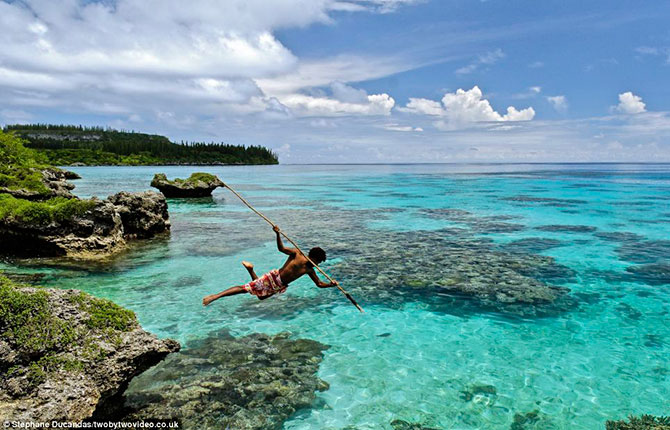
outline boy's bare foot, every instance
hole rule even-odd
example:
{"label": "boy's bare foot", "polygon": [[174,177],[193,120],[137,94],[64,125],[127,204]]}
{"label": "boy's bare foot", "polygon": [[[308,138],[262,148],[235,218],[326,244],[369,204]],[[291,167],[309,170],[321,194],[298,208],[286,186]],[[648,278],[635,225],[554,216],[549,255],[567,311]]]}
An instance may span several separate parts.
{"label": "boy's bare foot", "polygon": [[211,294],[213,295],[209,295],[203,298],[203,306],[206,306],[216,299],[216,294]]}
{"label": "boy's bare foot", "polygon": [[242,265],[248,270],[252,270],[254,267],[254,265],[250,262],[246,261],[242,261]]}

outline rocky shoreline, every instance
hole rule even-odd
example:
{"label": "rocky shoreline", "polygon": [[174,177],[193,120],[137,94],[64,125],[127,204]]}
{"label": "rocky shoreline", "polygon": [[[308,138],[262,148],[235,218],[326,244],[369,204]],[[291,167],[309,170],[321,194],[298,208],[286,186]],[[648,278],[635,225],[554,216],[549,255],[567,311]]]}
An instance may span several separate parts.
{"label": "rocky shoreline", "polygon": [[169,339],[161,340],[141,328],[134,314],[106,300],[98,299],[77,290],[45,289],[23,286],[0,276],[0,376],[0,416],[6,419],[45,422],[56,420],[77,422],[91,417],[96,410],[106,408],[106,403],[124,391],[131,379],[162,360],[169,354],[180,349],[178,342]]}

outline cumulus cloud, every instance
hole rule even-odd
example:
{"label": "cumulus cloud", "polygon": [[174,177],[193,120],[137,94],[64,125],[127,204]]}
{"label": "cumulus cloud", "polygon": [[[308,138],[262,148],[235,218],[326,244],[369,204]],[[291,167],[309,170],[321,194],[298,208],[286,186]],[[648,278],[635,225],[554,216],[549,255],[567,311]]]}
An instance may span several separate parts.
{"label": "cumulus cloud", "polygon": [[455,93],[446,93],[440,102],[427,99],[411,98],[408,104],[400,110],[407,112],[428,115],[440,118],[436,125],[443,129],[454,129],[461,128],[469,124],[479,122],[526,121],[533,119],[535,115],[535,110],[531,107],[519,110],[512,106],[508,106],[506,114],[500,114],[493,109],[488,100],[482,98],[483,94],[478,86],[474,86],[471,90],[458,89]]}
{"label": "cumulus cloud", "polygon": [[477,70],[484,65],[490,65],[494,64],[505,57],[504,52],[500,49],[496,49],[498,50],[487,52],[486,54],[478,56],[477,60],[463,67],[456,70],[455,73],[460,74],[468,74],[472,73]]}
{"label": "cumulus cloud", "polygon": [[289,108],[294,113],[299,116],[331,116],[350,115],[354,114],[361,115],[389,115],[395,104],[395,100],[386,93],[368,95],[364,90],[358,90],[340,83],[334,83],[332,89],[333,93],[333,97],[321,96],[315,96],[303,94],[290,94],[280,98],[281,102]]}
{"label": "cumulus cloud", "polygon": [[568,109],[568,103],[566,97],[563,95],[559,95],[555,96],[549,96],[545,99],[552,105],[555,110],[560,113],[565,113]]}
{"label": "cumulus cloud", "polygon": [[[47,0],[27,0],[18,2],[0,1],[0,95],[5,105],[20,109],[48,107],[91,113],[151,116],[154,112],[183,110],[184,114],[210,115],[257,113],[267,111],[269,115],[287,116],[289,108],[277,94],[295,94],[306,88],[398,70],[378,62],[378,71],[374,72],[375,64],[350,68],[360,72],[345,74],[345,61],[340,74],[328,74],[323,63],[305,71],[313,80],[284,82],[283,91],[273,91],[272,81],[282,76],[295,76],[303,63],[273,35],[277,29],[332,22],[331,12],[337,10],[389,12],[404,4],[413,4],[415,0],[280,0],[269,2],[262,0],[195,0],[186,5],[180,0],[53,1]],[[323,110],[331,112],[387,112],[394,103],[391,97],[383,94],[372,96],[333,83],[333,98]],[[296,103],[302,107],[320,103],[304,99]],[[271,91],[263,91],[266,84]]]}
{"label": "cumulus cloud", "polygon": [[629,91],[619,94],[619,104],[613,107],[612,110],[616,112],[627,114],[636,114],[641,113],[646,111],[646,106],[644,102],[642,102],[642,98],[636,95]]}

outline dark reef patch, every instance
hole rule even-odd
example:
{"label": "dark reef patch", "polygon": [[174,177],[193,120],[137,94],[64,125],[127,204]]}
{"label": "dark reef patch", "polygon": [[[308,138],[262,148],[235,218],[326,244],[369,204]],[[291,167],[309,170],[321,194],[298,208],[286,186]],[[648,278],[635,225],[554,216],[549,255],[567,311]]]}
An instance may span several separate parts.
{"label": "dark reef patch", "polygon": [[670,240],[649,240],[645,241],[630,241],[623,244],[615,250],[621,260],[622,260],[640,264],[655,263],[670,259]]}
{"label": "dark reef patch", "polygon": [[283,422],[300,409],[310,407],[315,401],[315,392],[327,390],[329,385],[316,376],[323,352],[328,346],[309,339],[290,339],[288,333],[281,333],[275,336],[256,334],[235,338],[222,331],[206,339],[193,342],[180,353],[170,355],[164,362],[134,379],[125,393],[125,409],[112,415],[113,419],[136,420],[176,419],[185,429],[226,428],[257,430],[280,429]]}
{"label": "dark reef patch", "polygon": [[527,238],[514,241],[508,243],[500,246],[501,250],[510,252],[533,253],[537,253],[561,246],[564,244],[560,241],[555,239],[534,237],[532,238]]}
{"label": "dark reef patch", "polygon": [[551,225],[546,225],[535,227],[536,230],[551,232],[574,233],[590,233],[594,232],[598,229],[592,226],[580,225],[564,225],[555,224]]}
{"label": "dark reef patch", "polygon": [[515,195],[517,196],[499,198],[503,201],[507,201],[526,206],[531,206],[534,204],[538,204],[543,206],[560,207],[569,207],[588,203],[587,201],[578,199],[567,199],[553,198],[541,197],[526,195]]}
{"label": "dark reef patch", "polygon": [[398,419],[394,419],[390,424],[393,430],[442,430],[434,427],[428,427],[423,424],[419,423],[413,423]]}
{"label": "dark reef patch", "polygon": [[621,242],[640,241],[644,240],[644,236],[635,233],[629,232],[598,232],[594,233],[594,236],[599,238],[605,240],[613,242]]}
{"label": "dark reef patch", "polygon": [[627,267],[626,271],[631,274],[631,279],[651,285],[670,285],[670,263],[652,263],[650,264],[646,264]]}

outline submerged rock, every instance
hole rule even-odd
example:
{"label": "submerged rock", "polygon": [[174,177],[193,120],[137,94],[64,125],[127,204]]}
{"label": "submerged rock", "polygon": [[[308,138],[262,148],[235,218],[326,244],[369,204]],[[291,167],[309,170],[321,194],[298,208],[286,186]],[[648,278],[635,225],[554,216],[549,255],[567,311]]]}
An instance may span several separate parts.
{"label": "submerged rock", "polygon": [[[236,339],[223,332],[212,337],[192,343],[180,353],[172,355],[159,365],[133,380],[126,392],[125,411],[121,414],[125,420],[152,419],[177,419],[181,424],[180,428],[193,429],[281,429],[283,422],[299,409],[310,406],[315,399],[315,392],[328,389],[328,384],[316,376],[323,352],[327,346],[315,341],[304,339],[291,340],[286,332],[273,336],[258,333]],[[122,418],[116,415],[114,419]]]}
{"label": "submerged rock", "polygon": [[596,227],[584,225],[545,225],[534,228],[537,230],[551,232],[574,233],[591,233],[597,231]]}
{"label": "submerged rock", "polygon": [[106,300],[98,299],[76,290],[58,290],[23,287],[0,276],[0,417],[11,420],[49,422],[53,420],[78,422],[91,417],[96,409],[105,407],[106,403],[125,388],[133,377],[162,360],[167,354],[179,350],[179,344],[172,340],[160,340],[140,327],[134,314]]}
{"label": "submerged rock", "polygon": [[649,264],[631,266],[625,269],[630,274],[633,281],[637,281],[652,285],[670,285],[670,263],[653,263]]}
{"label": "submerged rock", "polygon": [[670,430],[670,416],[660,416],[660,417],[649,415],[643,415],[639,417],[631,416],[627,420],[611,421],[606,421],[606,430]]}
{"label": "submerged rock", "polygon": [[19,199],[12,201],[12,197],[0,195],[4,207],[12,209],[0,217],[0,252],[21,257],[39,257],[62,256],[81,258],[98,258],[108,256],[124,248],[127,239],[151,237],[170,228],[169,218],[165,198],[155,192],[135,193],[122,192],[113,196],[106,200],[54,199],[43,202],[30,202]]}
{"label": "submerged rock", "polygon": [[420,423],[413,423],[398,419],[394,419],[390,424],[393,430],[441,430],[434,427],[427,427]]}
{"label": "submerged rock", "polygon": [[199,172],[193,174],[187,179],[182,179],[168,180],[165,174],[156,174],[151,182],[151,186],[156,188],[168,198],[186,198],[211,196],[212,192],[218,187],[223,187],[224,183],[215,175]]}

